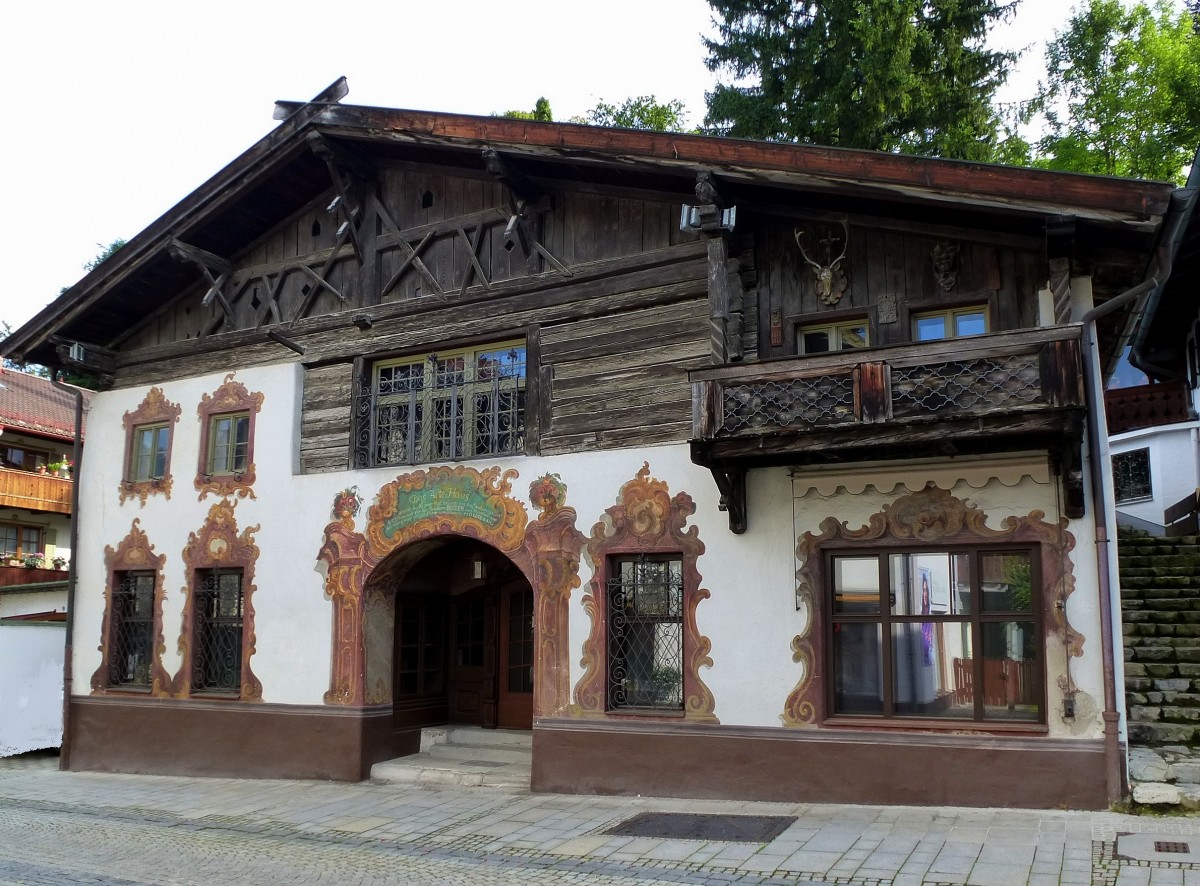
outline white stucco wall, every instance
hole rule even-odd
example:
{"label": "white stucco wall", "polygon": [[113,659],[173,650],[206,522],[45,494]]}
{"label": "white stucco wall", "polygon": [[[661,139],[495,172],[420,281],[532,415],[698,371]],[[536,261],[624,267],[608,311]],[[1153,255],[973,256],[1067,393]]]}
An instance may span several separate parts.
{"label": "white stucco wall", "polygon": [[63,673],[63,657],[65,630],[63,625],[10,624],[0,626],[0,757],[60,746],[62,735]]}
{"label": "white stucco wall", "polygon": [[[803,673],[792,659],[791,640],[804,629],[808,615],[796,609],[796,535],[835,513],[853,528],[905,490],[839,492],[832,496],[796,495],[786,468],[755,470],[748,475],[749,527],[744,535],[731,534],[711,473],[691,463],[686,443],[549,458],[525,457],[467,462],[471,467],[515,469],[512,495],[526,504],[531,520],[537,513],[529,504],[529,485],[544,472],[557,473],[567,487],[566,504],[578,513],[577,527],[585,536],[647,460],[653,477],[666,482],[672,495],[685,491],[697,505],[688,525],[697,525],[706,550],[697,563],[702,586],[712,593],[696,610],[699,632],[711,640],[713,666],[700,674],[716,698],[715,716],[728,725],[779,726],[785,700]],[[251,663],[267,702],[319,705],[329,687],[332,611],[316,559],[335,494],[355,485],[366,502],[356,524],[361,531],[373,496],[387,481],[425,466],[300,475],[296,471],[302,369],[295,363],[239,370],[235,379],[265,396],[255,431],[256,498],[236,501],[238,530],[259,524],[255,538],[261,552],[255,571],[256,651]],[[89,553],[80,559],[74,670],[85,678],[97,669],[105,577],[102,550],[121,542],[136,517],[158,553],[166,553],[164,617],[167,671],[174,675],[180,664],[178,645],[185,578],[181,555],[189,534],[201,528],[215,497],[199,501],[193,486],[198,460],[200,429],[196,405],[223,382],[220,374],[162,384],[166,398],[182,407],[171,454],[172,496],[119,502],[124,440],[121,415],[138,407],[149,387],[104,392],[94,398],[89,422],[93,431],[82,476],[81,550]],[[1072,679],[1085,697],[1101,698],[1095,566],[1090,518],[1073,522],[1076,591],[1067,607],[1071,622],[1085,637],[1085,656],[1071,663]],[[1043,464],[1040,478],[953,488],[989,513],[989,525],[998,526],[1002,517],[1043,510],[1051,522],[1059,517],[1058,487]],[[569,611],[571,686],[582,677],[582,645],[592,627],[581,603],[594,570],[584,554],[580,569],[582,586],[572,593]],[[1053,682],[1065,669],[1063,650],[1051,649],[1049,653],[1051,728],[1055,734],[1098,734],[1098,722],[1085,702],[1075,724],[1063,724],[1055,715],[1062,707]],[[915,489],[924,485],[924,466],[897,473]],[[86,693],[86,678],[74,684]]]}
{"label": "white stucco wall", "polygon": [[1187,422],[1133,431],[1109,437],[1109,449],[1112,456],[1144,448],[1149,448],[1152,494],[1150,498],[1117,503],[1115,508],[1120,512],[1146,522],[1162,526],[1164,519],[1164,511],[1200,486],[1200,422]]}

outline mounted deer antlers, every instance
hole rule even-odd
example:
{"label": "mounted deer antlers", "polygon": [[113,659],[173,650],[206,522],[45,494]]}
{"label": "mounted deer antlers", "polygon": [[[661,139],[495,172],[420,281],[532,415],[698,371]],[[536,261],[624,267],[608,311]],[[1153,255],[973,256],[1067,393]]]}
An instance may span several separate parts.
{"label": "mounted deer antlers", "polygon": [[831,236],[820,241],[826,248],[826,263],[823,265],[813,260],[805,251],[801,241],[805,233],[797,227],[794,231],[794,237],[801,254],[813,271],[819,296],[826,305],[836,305],[848,285],[844,270],[838,267],[847,254],[849,234],[848,223],[845,219],[841,223],[844,233],[842,240],[843,248],[840,254],[831,260],[832,247],[838,238]]}

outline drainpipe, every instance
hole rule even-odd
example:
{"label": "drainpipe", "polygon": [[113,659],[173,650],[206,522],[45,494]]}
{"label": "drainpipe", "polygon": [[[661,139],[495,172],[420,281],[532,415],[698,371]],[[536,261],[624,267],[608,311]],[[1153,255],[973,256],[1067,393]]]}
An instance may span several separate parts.
{"label": "drainpipe", "polygon": [[1096,326],[1098,319],[1136,300],[1135,314],[1140,317],[1149,302],[1157,302],[1172,271],[1174,257],[1190,219],[1197,194],[1196,188],[1183,188],[1174,193],[1158,239],[1150,276],[1141,283],[1085,313],[1080,319],[1083,325],[1083,360],[1088,403],[1087,418],[1088,445],[1095,530],[1104,678],[1104,736],[1107,798],[1111,804],[1121,801],[1124,795],[1123,761],[1119,741],[1119,720],[1114,644],[1114,594],[1119,593],[1116,556],[1110,540],[1116,535],[1115,512],[1110,513],[1111,472],[1108,468],[1110,457],[1104,411],[1103,371],[1101,366]]}
{"label": "drainpipe", "polygon": [[73,453],[74,473],[72,477],[70,535],[71,555],[68,572],[63,677],[63,732],[60,750],[60,770],[70,770],[71,739],[70,720],[70,708],[72,683],[73,634],[77,572],[79,525],[80,517],[79,500],[82,448],[83,392],[77,388],[61,383],[58,369],[52,368],[51,382],[53,386],[72,395],[75,401]]}

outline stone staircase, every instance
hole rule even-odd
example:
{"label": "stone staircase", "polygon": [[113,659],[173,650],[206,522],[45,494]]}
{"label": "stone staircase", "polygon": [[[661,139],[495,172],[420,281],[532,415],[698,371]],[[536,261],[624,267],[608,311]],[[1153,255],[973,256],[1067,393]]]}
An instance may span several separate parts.
{"label": "stone staircase", "polygon": [[444,726],[423,729],[419,753],[378,763],[371,768],[371,781],[381,783],[433,786],[476,786],[512,792],[528,791],[530,782],[532,733],[528,731],[489,729],[460,726]]}
{"label": "stone staircase", "polygon": [[1180,805],[1192,809],[1200,808],[1200,536],[1161,538],[1122,531],[1119,546],[1126,696],[1130,745],[1130,772],[1134,799],[1139,803]]}

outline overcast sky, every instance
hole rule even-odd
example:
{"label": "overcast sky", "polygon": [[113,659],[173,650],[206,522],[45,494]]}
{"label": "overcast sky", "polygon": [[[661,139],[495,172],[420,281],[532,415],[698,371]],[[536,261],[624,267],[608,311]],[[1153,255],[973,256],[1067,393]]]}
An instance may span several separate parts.
{"label": "overcast sky", "polygon": [[[639,93],[683,101],[694,124],[704,116],[704,94],[715,82],[704,66],[701,36],[712,28],[705,0],[607,0],[603,3],[551,0],[418,2],[212,0],[188,5],[161,0],[62,0],[58,2],[8,2],[0,16],[5,45],[0,52],[0,69],[9,92],[1,150],[7,200],[0,221],[4,281],[0,318],[16,328],[83,275],[82,265],[114,238],[130,239],[270,130],[275,99],[306,100],[344,74],[351,90],[344,103],[481,114],[531,108],[540,95],[549,98],[556,120],[583,114],[599,100],[617,102]],[[1043,39],[1065,23],[1073,0],[1025,0],[1012,26],[998,35],[997,44],[1018,48]],[[1041,49],[1035,45],[1026,58],[1011,96],[1029,94],[1041,71]]]}

